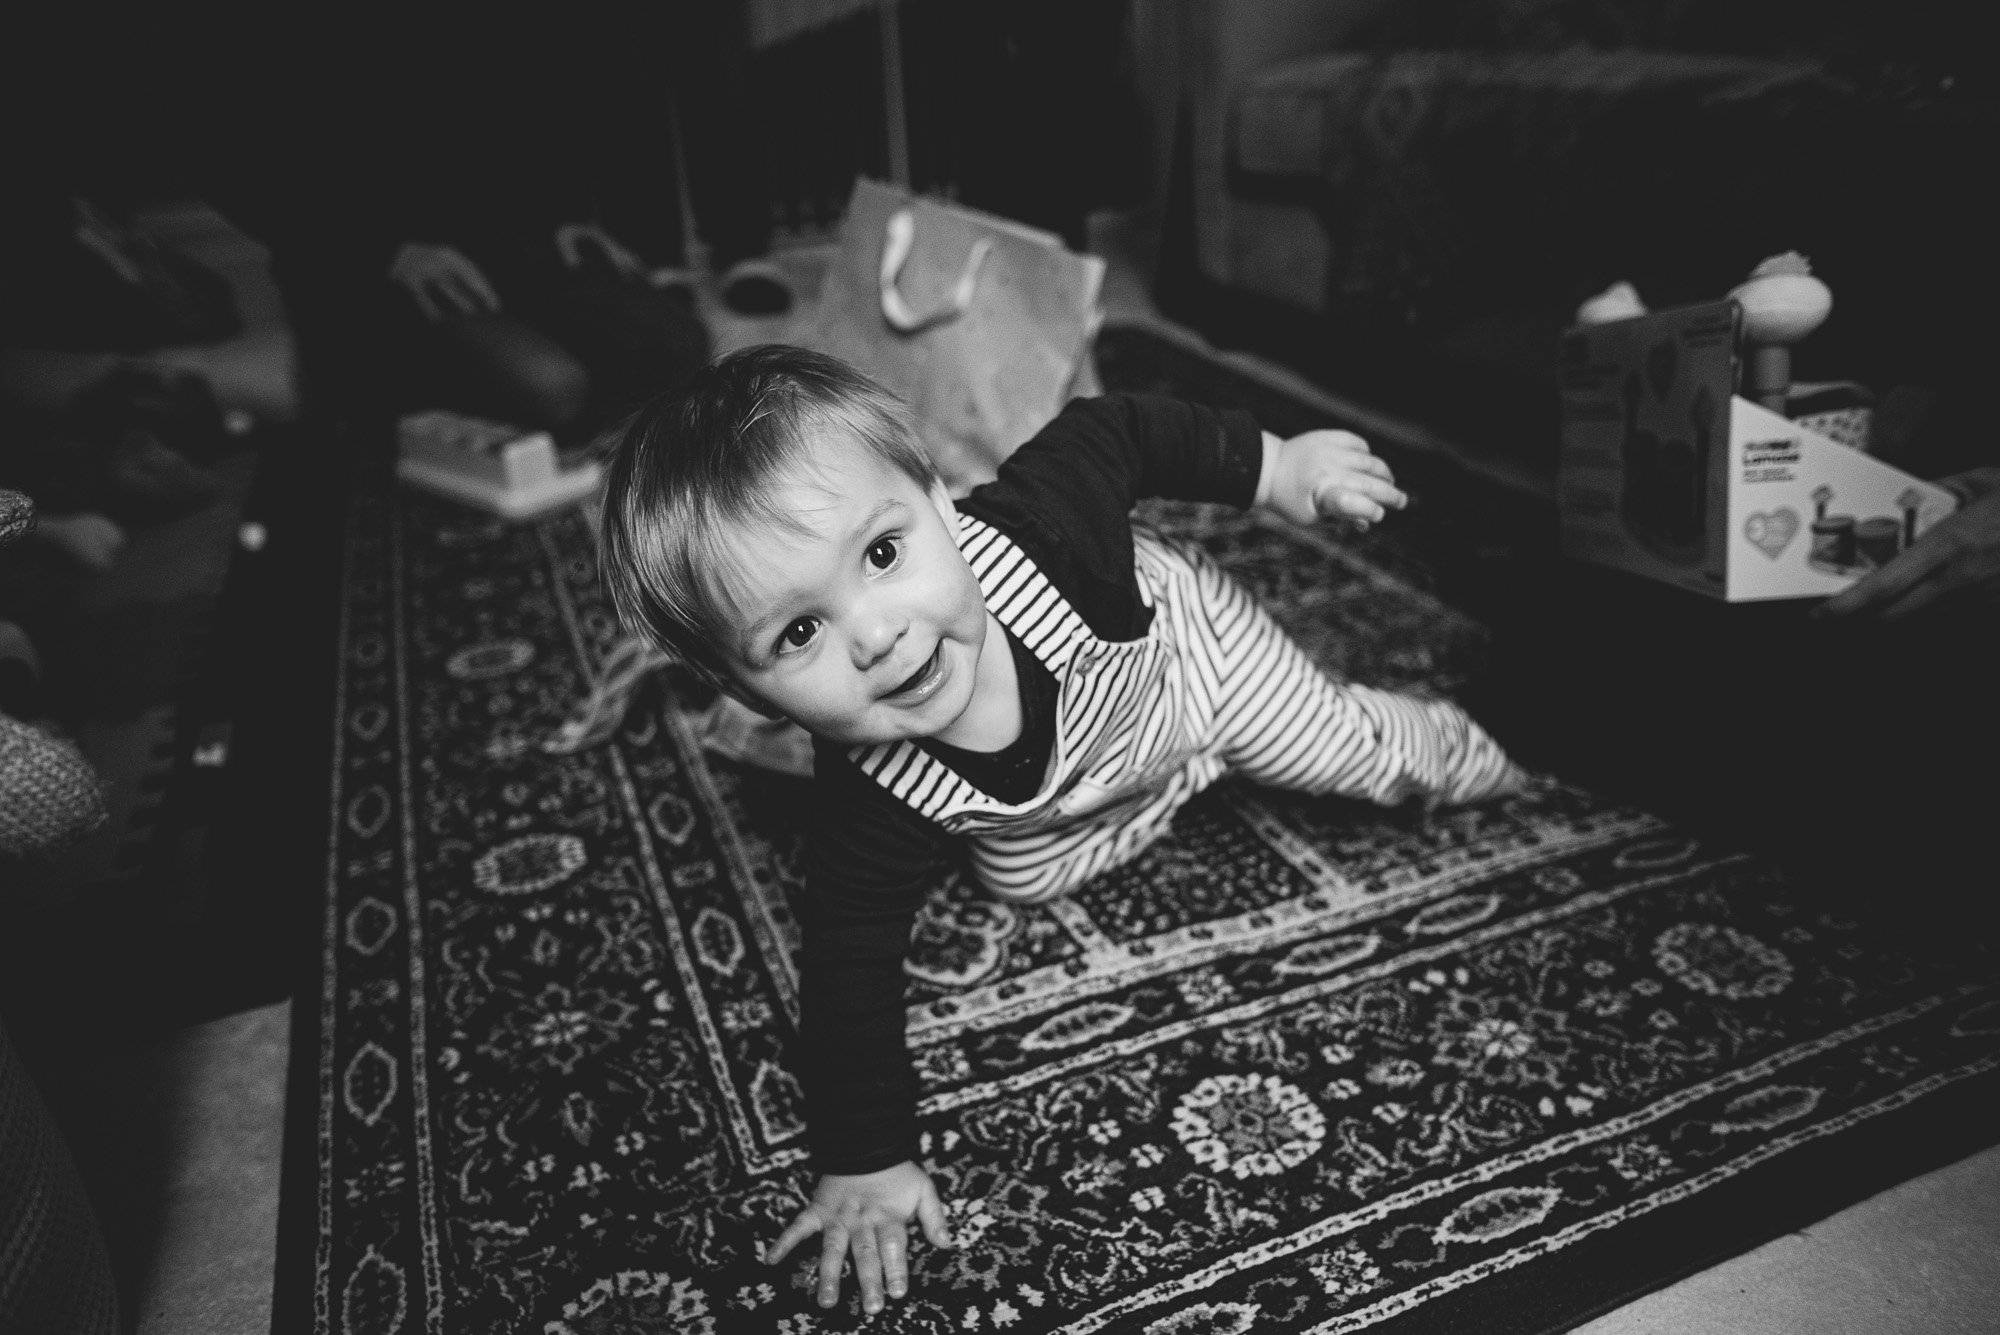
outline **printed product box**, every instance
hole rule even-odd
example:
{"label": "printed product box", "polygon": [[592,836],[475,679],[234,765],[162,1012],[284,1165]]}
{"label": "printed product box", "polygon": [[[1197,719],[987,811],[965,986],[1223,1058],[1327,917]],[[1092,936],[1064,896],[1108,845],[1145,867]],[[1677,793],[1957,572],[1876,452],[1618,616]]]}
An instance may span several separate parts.
{"label": "printed product box", "polygon": [[1562,450],[1559,489],[1563,551],[1572,557],[1628,571],[1733,602],[1833,595],[1895,555],[1957,506],[1951,493],[1735,394],[1740,310],[1726,300],[1573,329],[1561,343]]}

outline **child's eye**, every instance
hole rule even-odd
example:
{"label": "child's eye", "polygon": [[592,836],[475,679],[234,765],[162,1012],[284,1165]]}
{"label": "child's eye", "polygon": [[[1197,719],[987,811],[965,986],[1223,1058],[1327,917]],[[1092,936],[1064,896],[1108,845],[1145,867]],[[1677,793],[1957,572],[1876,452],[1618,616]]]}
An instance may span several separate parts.
{"label": "child's eye", "polygon": [[796,649],[806,647],[812,640],[817,631],[818,621],[811,617],[800,617],[787,625],[780,638],[782,648]]}
{"label": "child's eye", "polygon": [[878,569],[887,570],[895,565],[900,555],[900,546],[898,540],[893,538],[881,538],[874,543],[867,549],[867,557],[870,563]]}

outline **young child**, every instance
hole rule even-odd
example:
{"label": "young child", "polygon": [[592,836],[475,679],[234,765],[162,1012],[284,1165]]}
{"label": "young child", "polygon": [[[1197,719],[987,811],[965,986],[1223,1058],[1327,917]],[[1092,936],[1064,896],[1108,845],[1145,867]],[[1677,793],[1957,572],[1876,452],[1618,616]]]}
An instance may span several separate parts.
{"label": "young child", "polygon": [[1176,809],[1227,771],[1270,785],[1378,801],[1472,802],[1515,791],[1521,772],[1457,706],[1330,680],[1206,555],[1133,528],[1129,511],[1145,495],[1256,505],[1299,523],[1337,516],[1364,525],[1407,503],[1385,466],[1351,433],[1318,430],[1281,442],[1243,414],[1131,395],[1077,401],[1008,460],[997,477],[955,504],[938,481],[902,403],[841,362],[794,348],[762,347],[728,356],[630,420],[609,466],[602,521],[603,568],[625,619],[755,709],[793,719],[816,739],[803,928],[800,1062],[817,1184],[813,1200],[767,1252],[770,1262],[820,1232],[819,1302],[832,1306],[850,1254],[867,1311],[907,1291],[907,1224],[914,1215],[934,1245],[950,1246],[943,1201],[917,1162],[916,1083],[904,1042],[903,964],[918,906],[959,848],[989,893],[1016,903],[1046,900],[1132,858],[1166,829]]}

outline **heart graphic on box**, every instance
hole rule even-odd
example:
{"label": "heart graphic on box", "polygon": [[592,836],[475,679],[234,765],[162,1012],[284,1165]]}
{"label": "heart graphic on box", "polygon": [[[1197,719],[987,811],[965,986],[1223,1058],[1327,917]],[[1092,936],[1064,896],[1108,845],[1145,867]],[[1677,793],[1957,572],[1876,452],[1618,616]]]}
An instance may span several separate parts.
{"label": "heart graphic on box", "polygon": [[1799,530],[1801,522],[1797,513],[1788,507],[1782,507],[1770,512],[1756,512],[1747,517],[1744,528],[1744,535],[1750,543],[1775,562]]}

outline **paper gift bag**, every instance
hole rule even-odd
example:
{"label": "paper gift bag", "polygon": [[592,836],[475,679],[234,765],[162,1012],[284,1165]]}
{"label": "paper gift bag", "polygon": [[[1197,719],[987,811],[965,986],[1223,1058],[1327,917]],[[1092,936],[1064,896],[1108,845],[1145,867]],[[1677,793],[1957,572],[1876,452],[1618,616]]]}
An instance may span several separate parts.
{"label": "paper gift bag", "polygon": [[938,469],[955,497],[992,478],[1003,459],[1049,421],[1070,397],[1101,392],[1089,349],[1101,316],[1098,305],[1105,267],[1101,259],[1067,251],[1059,237],[949,203],[915,197],[878,181],[859,180],[850,199],[835,260],[799,342],[851,363],[909,402]]}
{"label": "paper gift bag", "polygon": [[[876,379],[911,405],[926,446],[954,497],[994,477],[1001,462],[1052,418],[1070,397],[1102,393],[1091,354],[1105,263],[1067,251],[1059,238],[1009,221],[863,180],[854,187],[835,260],[822,285],[820,303],[795,337],[800,344],[840,357]],[[810,776],[811,742],[794,724],[763,719],[726,695],[687,721],[703,748],[756,767]],[[599,744],[615,731],[640,680],[671,660],[633,636],[610,654],[590,694],[542,745],[565,754]]]}

